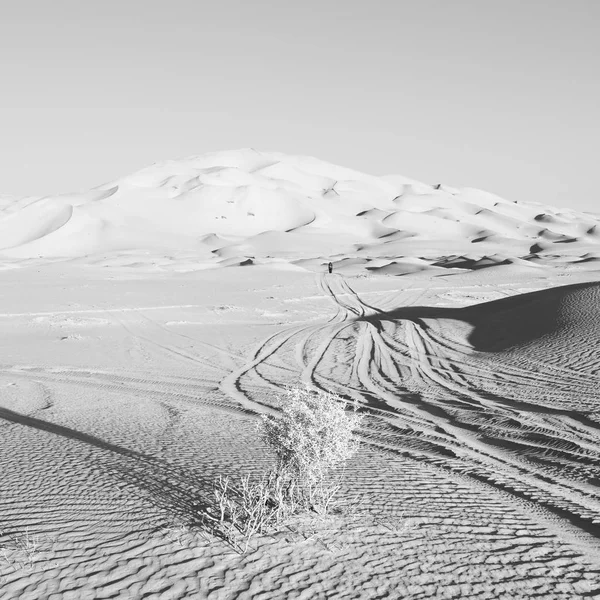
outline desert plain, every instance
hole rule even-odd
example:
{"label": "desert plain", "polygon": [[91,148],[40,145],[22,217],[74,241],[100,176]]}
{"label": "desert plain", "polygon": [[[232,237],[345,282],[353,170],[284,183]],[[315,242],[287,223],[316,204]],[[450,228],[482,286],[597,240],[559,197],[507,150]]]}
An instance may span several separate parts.
{"label": "desert plain", "polygon": [[[600,216],[536,203],[516,203],[484,191],[417,182],[399,176],[375,177],[312,159],[246,149],[165,162],[86,192],[46,198],[0,198],[0,599],[361,598],[506,598],[575,599],[600,596]],[[339,498],[344,510],[327,516],[304,514],[275,531],[256,536],[243,554],[201,525],[218,477],[260,476],[275,460],[256,431],[260,413],[276,414],[290,385],[330,391],[353,403],[364,417],[359,434],[360,450],[345,466]]]}

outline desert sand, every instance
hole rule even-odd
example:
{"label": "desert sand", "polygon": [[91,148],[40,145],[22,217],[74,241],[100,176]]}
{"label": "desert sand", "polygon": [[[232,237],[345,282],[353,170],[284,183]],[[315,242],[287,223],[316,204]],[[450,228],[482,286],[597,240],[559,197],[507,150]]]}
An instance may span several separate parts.
{"label": "desert sand", "polygon": [[[82,193],[40,198],[0,198],[0,599],[359,598],[511,598],[574,599],[600,596],[600,216],[541,204],[512,202],[483,191],[422,183],[398,176],[375,177],[313,159],[246,149],[165,162]],[[357,404],[364,415],[360,450],[345,468],[341,498],[348,510],[326,518],[309,514],[270,534],[255,538],[244,556],[198,525],[214,482],[220,475],[261,474],[274,460],[255,429],[260,413],[275,412],[284,389],[296,385],[332,391]]]}

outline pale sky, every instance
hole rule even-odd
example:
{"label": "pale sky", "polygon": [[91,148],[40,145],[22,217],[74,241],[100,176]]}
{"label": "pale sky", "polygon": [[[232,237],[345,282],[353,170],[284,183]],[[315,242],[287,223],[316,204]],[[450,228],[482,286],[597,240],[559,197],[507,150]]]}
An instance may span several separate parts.
{"label": "pale sky", "polygon": [[241,147],[308,155],[376,175],[396,173],[431,183],[479,187],[513,200],[529,200],[582,210],[600,211],[597,183],[600,160],[600,2],[596,0],[168,0],[20,0],[0,8],[0,194],[25,195],[52,194],[88,189],[158,161]]}

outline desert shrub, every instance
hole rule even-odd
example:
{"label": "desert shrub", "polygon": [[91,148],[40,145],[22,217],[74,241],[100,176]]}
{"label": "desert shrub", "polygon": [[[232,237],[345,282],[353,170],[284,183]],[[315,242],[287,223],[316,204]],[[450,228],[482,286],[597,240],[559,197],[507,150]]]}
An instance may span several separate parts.
{"label": "desert shrub", "polygon": [[[54,549],[54,541],[46,535],[33,535],[27,527],[24,532],[18,535],[14,535],[8,536],[8,541],[4,543],[0,544],[0,564],[4,563],[9,566],[15,571],[25,569],[33,569],[35,564],[44,559],[45,555],[49,554]],[[0,537],[4,537],[4,533],[0,530]]]}
{"label": "desert shrub", "polygon": [[345,410],[346,403],[339,396],[326,392],[313,392],[308,389],[293,388],[287,391],[281,402],[281,416],[263,416],[261,423],[261,436],[276,455],[278,461],[276,471],[280,478],[288,482],[287,497],[319,512],[326,514],[339,487],[339,479],[331,479],[332,472],[356,452],[358,445],[354,435],[363,418],[354,411]]}
{"label": "desert shrub", "polygon": [[212,525],[213,532],[229,543],[230,546],[240,553],[247,552],[252,538],[257,534],[263,534],[286,520],[296,509],[293,495],[289,493],[290,483],[285,477],[275,471],[271,471],[258,480],[253,480],[247,475],[235,481],[228,477],[220,477],[213,487],[214,501],[214,509],[207,515]]}
{"label": "desert shrub", "polygon": [[259,425],[261,437],[274,452],[277,459],[276,466],[259,479],[252,479],[247,475],[236,480],[222,476],[214,483],[212,504],[203,516],[203,522],[217,535],[229,543],[232,548],[241,553],[247,552],[252,538],[258,534],[263,534],[286,521],[292,516],[310,509],[322,515],[327,513],[340,486],[341,474],[338,469],[336,478],[331,474],[358,449],[354,434],[362,419],[355,411],[346,411],[344,401],[336,395],[324,392],[312,392],[307,389],[290,389],[281,400],[281,414],[277,416],[263,416]]}

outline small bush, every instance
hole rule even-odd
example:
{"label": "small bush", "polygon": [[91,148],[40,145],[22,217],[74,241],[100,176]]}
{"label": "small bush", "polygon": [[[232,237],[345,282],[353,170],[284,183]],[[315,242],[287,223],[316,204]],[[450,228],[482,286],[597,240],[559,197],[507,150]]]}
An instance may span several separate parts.
{"label": "small bush", "polygon": [[258,480],[251,480],[248,475],[234,481],[227,477],[220,477],[214,486],[212,502],[203,517],[204,524],[209,526],[213,533],[226,541],[239,553],[247,553],[253,536],[266,533],[286,521],[292,516],[310,509],[322,515],[329,511],[339,487],[340,473],[337,479],[330,477],[335,468],[352,456],[359,446],[353,435],[363,418],[354,411],[346,411],[344,401],[336,395],[324,392],[312,392],[307,389],[290,389],[282,399],[281,415],[276,417],[268,416],[262,418],[259,426],[261,437],[274,452],[277,458],[277,466]]}
{"label": "small bush", "polygon": [[290,389],[282,399],[281,416],[263,416],[261,424],[261,434],[263,439],[275,453],[278,459],[277,474],[288,481],[291,489],[289,494],[309,508],[321,513],[327,512],[340,485],[329,478],[333,470],[353,455],[359,446],[353,435],[363,418],[354,411],[345,411],[345,403],[339,396],[325,392],[312,392],[307,389]]}
{"label": "small bush", "polygon": [[[47,536],[33,535],[27,527],[23,534],[9,536],[8,543],[0,545],[0,563],[3,562],[11,566],[14,570],[27,569],[33,569],[35,564],[43,560],[45,555],[49,554],[52,550],[54,546],[54,541]],[[1,531],[0,536],[5,535]]]}
{"label": "small bush", "polygon": [[272,471],[257,481],[252,481],[249,476],[243,476],[236,484],[228,477],[220,477],[215,484],[213,491],[215,503],[215,509],[210,517],[214,532],[229,543],[239,553],[247,552],[251,539],[257,534],[262,534],[286,520],[297,509],[293,497],[289,492],[290,482],[274,471]]}

